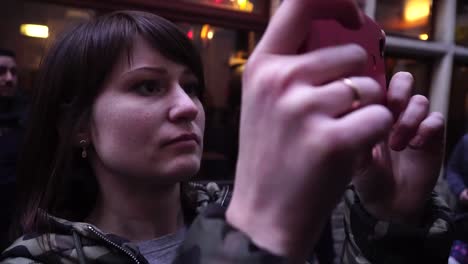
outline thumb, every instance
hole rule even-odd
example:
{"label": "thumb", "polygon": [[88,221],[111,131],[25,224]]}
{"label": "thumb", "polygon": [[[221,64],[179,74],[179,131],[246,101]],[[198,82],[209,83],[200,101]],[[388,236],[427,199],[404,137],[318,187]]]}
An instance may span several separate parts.
{"label": "thumb", "polygon": [[364,23],[364,17],[356,1],[354,0],[330,0],[326,1],[322,0],[314,0],[309,3],[314,6],[310,9],[316,11],[312,13],[312,19],[334,19],[336,20],[345,27],[351,29],[357,29],[361,27]]}
{"label": "thumb", "polygon": [[346,28],[357,29],[364,24],[364,18],[355,0],[284,0],[275,14],[269,23],[265,33],[255,49],[251,57],[255,57],[258,54],[296,54],[302,43],[309,34],[313,34],[308,26],[313,19],[332,19],[336,20]]}

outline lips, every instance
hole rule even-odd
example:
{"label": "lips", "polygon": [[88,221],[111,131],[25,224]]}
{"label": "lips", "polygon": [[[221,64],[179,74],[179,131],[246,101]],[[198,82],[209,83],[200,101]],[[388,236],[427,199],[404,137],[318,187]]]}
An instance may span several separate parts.
{"label": "lips", "polygon": [[189,141],[194,141],[199,145],[201,141],[200,137],[194,133],[184,133],[186,134],[182,134],[167,141],[163,144],[164,146],[180,142]]}

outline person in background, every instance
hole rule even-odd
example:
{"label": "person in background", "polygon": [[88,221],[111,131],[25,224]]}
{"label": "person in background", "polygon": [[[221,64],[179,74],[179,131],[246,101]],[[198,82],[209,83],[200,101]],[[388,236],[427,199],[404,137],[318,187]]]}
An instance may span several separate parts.
{"label": "person in background", "polygon": [[456,221],[458,227],[457,234],[457,240],[454,244],[451,251],[451,262],[453,263],[468,264],[468,135],[464,135],[458,142],[450,156],[446,170],[446,179],[450,189],[456,198],[456,205],[455,209]]}
{"label": "person in background", "polygon": [[6,248],[6,239],[11,217],[15,208],[15,189],[17,162],[25,129],[26,115],[26,107],[25,102],[18,88],[18,70],[15,53],[10,50],[0,48],[0,202],[2,206],[2,216],[0,219],[0,249]]}
{"label": "person in background", "polygon": [[5,97],[13,97],[17,91],[18,79],[18,72],[15,53],[13,51],[0,48],[0,96]]}
{"label": "person in background", "polygon": [[451,190],[457,199],[457,212],[468,212],[468,135],[464,135],[459,141],[456,146],[451,155],[447,166],[446,175],[446,179],[449,186]]}

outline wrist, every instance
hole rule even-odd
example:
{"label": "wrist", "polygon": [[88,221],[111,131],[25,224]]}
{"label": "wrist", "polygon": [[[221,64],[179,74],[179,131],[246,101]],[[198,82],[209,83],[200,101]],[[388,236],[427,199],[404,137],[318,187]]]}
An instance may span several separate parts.
{"label": "wrist", "polygon": [[375,206],[363,205],[366,211],[367,211],[376,218],[380,220],[399,224],[406,225],[418,226],[421,224],[424,213],[424,208],[418,209],[413,210],[415,211],[408,212],[392,211],[384,209],[380,209],[379,206]]}
{"label": "wrist", "polygon": [[226,212],[226,221],[232,226],[248,236],[257,247],[264,249],[275,255],[287,257],[295,263],[294,259],[304,259],[308,247],[304,247],[305,241],[300,239],[302,236],[290,228],[287,228],[286,225],[280,223],[281,220],[277,217],[274,217],[272,213],[268,213],[264,210],[259,208],[246,208],[246,203],[237,203],[234,197]]}
{"label": "wrist", "polygon": [[226,212],[226,220],[229,224],[245,234],[252,240],[254,244],[260,248],[263,248],[276,255],[283,256],[287,256],[287,251],[285,247],[287,236],[280,227],[276,226],[270,221],[264,221],[267,219],[262,219],[260,212],[252,216],[251,212],[256,210],[249,210],[244,207],[237,206],[236,202],[233,198]]}
{"label": "wrist", "polygon": [[[403,208],[400,206],[394,206],[392,202],[386,202],[382,201],[376,202],[361,201],[363,208],[370,214],[377,219],[398,224],[416,226],[420,225],[424,216],[425,209],[426,205],[426,201],[418,201],[406,202],[407,207]],[[403,204],[401,203],[395,203],[398,204]]]}

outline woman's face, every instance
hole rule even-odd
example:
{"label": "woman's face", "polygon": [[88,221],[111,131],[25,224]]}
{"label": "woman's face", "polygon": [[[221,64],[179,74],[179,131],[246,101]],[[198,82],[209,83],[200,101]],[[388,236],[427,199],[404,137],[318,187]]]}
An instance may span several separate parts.
{"label": "woman's face", "polygon": [[200,86],[196,77],[187,67],[171,61],[155,50],[142,38],[136,38],[129,56],[122,54],[105,83],[102,91],[97,97],[93,105],[90,125],[91,143],[95,151],[90,157],[98,179],[102,174],[111,175],[119,175],[128,179],[151,181],[158,183],[173,183],[188,179],[196,173],[200,166],[205,118],[204,110],[199,98]]}

